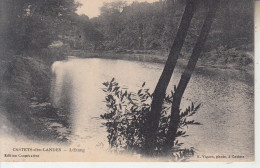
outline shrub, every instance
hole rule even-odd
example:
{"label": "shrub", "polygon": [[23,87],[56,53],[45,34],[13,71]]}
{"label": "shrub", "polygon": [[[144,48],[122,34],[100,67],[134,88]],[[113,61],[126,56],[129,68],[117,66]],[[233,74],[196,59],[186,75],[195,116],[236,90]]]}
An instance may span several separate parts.
{"label": "shrub", "polygon": [[6,64],[6,69],[3,75],[3,84],[9,88],[15,89],[21,92],[22,95],[29,99],[33,97],[37,97],[39,100],[44,101],[49,98],[50,84],[50,72],[49,67],[44,64],[39,60],[33,58],[27,57],[18,57]]}
{"label": "shrub", "polygon": [[[108,134],[107,139],[108,137],[109,144],[112,150],[118,152],[133,152],[141,155],[144,150],[145,135],[146,131],[149,131],[145,125],[147,117],[151,109],[152,94],[149,91],[149,89],[145,88],[145,82],[141,87],[137,92],[138,93],[129,92],[127,88],[121,88],[114,78],[109,82],[105,82],[102,84],[106,87],[102,89],[106,94],[105,100],[108,110],[105,114],[101,115],[102,119],[106,120],[103,124],[106,126]],[[171,95],[165,97],[161,114],[158,130],[156,134],[157,139],[155,152],[157,156],[161,156],[165,155],[165,151],[167,132],[169,127],[170,117],[170,112],[172,100],[173,91]],[[178,124],[179,128],[176,134],[176,137],[187,137],[186,132],[184,128],[190,125],[201,125],[193,120],[187,120],[187,118],[193,116],[198,110],[200,108],[200,104],[196,106],[192,103],[186,110],[180,113],[181,120]],[[194,148],[186,149],[180,148],[183,144],[176,139],[172,148],[171,152],[173,160],[184,160],[193,156],[194,154]]]}

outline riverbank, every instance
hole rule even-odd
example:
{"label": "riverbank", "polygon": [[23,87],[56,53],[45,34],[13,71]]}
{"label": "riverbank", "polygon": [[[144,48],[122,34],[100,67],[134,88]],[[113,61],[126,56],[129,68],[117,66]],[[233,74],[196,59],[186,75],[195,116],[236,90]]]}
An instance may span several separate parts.
{"label": "riverbank", "polygon": [[11,127],[12,126],[14,131],[8,131],[7,134],[16,135],[22,135],[28,138],[41,141],[51,141],[66,142],[68,141],[67,137],[71,132],[68,114],[68,109],[62,108],[56,108],[52,105],[50,97],[51,81],[51,64],[40,59],[22,55],[24,56],[13,56],[8,59],[1,59],[0,88],[0,92],[1,96],[0,101],[0,111],[1,115],[5,116],[5,123],[9,123],[7,127]]}
{"label": "riverbank", "polygon": [[[209,76],[220,75],[216,70],[224,71],[223,72],[224,75],[226,71],[235,71],[235,73],[243,72],[243,73],[247,74],[247,81],[243,81],[252,86],[254,83],[254,53],[247,50],[239,49],[233,49],[235,48],[224,51],[220,51],[216,50],[210,51],[212,52],[203,53],[196,66],[195,71],[199,72],[204,75]],[[126,60],[130,61],[147,62],[165,64],[168,56],[166,52],[138,51],[123,52],[109,51],[100,51],[94,52],[79,50],[73,50],[68,53],[69,57],[88,58],[115,59],[113,60]],[[181,56],[178,60],[177,67],[183,69],[185,68],[188,62],[189,57]],[[241,80],[240,78],[236,80]]]}
{"label": "riverbank", "polygon": [[[197,68],[212,68],[238,70],[246,71],[253,75],[254,66],[253,64],[254,56],[253,52],[244,51],[242,50],[230,49],[225,51],[221,50],[222,51],[215,50],[208,52],[203,53],[197,64]],[[81,58],[93,58],[112,59],[116,59],[133,61],[148,62],[165,64],[168,57],[168,53],[164,52],[154,51],[131,51],[127,52],[107,51],[97,51],[95,52],[79,50],[73,50],[68,53],[69,56],[75,56]],[[183,56],[183,55],[179,58],[177,66],[181,67],[185,67],[188,61],[189,56]]]}

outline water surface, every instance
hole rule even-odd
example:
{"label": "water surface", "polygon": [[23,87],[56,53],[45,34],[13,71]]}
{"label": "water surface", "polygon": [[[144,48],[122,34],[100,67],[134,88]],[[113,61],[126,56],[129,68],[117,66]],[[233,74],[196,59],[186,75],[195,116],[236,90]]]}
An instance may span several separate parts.
{"label": "water surface", "polygon": [[[254,107],[253,102],[254,98],[253,85],[249,75],[244,72],[237,70],[228,70],[199,68],[193,75],[184,95],[181,106],[182,109],[186,108],[193,101],[195,104],[202,103],[200,110],[193,118],[204,125],[198,126],[190,126],[187,131],[188,137],[180,139],[187,147],[196,147],[198,155],[244,155],[246,160],[252,160],[254,153]],[[104,101],[105,95],[102,90],[102,83],[110,80],[114,77],[119,84],[128,88],[132,91],[137,91],[144,81],[149,89],[153,90],[158,80],[163,68],[162,64],[117,60],[90,58],[92,59],[72,59],[65,61],[55,62],[53,65],[53,71],[55,75],[53,86],[52,95],[54,103],[58,106],[67,106],[71,109],[72,119],[73,134],[70,138],[71,142],[79,146],[83,146],[90,151],[98,148],[107,149],[108,145],[107,143],[105,127],[102,127],[102,121],[99,116],[107,111]],[[177,68],[171,81],[169,86],[168,93],[179,80],[182,70]]]}

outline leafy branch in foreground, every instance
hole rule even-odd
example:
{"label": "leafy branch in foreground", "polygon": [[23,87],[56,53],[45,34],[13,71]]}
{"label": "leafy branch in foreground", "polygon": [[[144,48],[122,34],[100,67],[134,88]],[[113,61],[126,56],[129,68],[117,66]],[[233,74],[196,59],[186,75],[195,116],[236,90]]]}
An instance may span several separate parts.
{"label": "leafy branch in foreground", "polygon": [[[104,87],[103,90],[106,94],[105,99],[106,105],[108,110],[105,114],[101,115],[101,118],[106,120],[103,124],[106,126],[108,134],[107,138],[112,149],[117,152],[134,152],[140,154],[146,154],[142,151],[144,151],[145,136],[148,130],[145,124],[148,115],[151,109],[151,102],[153,97],[151,93],[150,95],[149,89],[145,88],[145,83],[143,83],[139,90],[135,93],[127,90],[129,89],[120,87],[114,78],[109,82],[103,82]],[[157,156],[165,156],[165,147],[167,132],[169,127],[170,119],[170,110],[172,102],[172,98],[173,92],[169,95],[165,96],[159,124],[158,132],[156,134],[156,147],[154,150]],[[200,125],[200,123],[193,120],[189,120],[187,119],[197,113],[198,109],[200,108],[200,104],[196,106],[192,103],[190,106],[180,113],[180,122],[175,124],[178,124],[178,130],[175,137],[184,137],[188,136],[185,130],[185,126],[187,129],[189,125]],[[195,155],[194,148],[186,149],[181,148],[183,144],[176,139],[173,144],[171,152],[172,159],[175,160],[182,161]]]}

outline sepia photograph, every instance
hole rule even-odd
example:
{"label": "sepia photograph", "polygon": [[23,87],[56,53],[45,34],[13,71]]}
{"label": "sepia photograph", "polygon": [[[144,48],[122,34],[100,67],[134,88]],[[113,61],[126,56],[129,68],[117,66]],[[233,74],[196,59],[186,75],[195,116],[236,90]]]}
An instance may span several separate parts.
{"label": "sepia photograph", "polygon": [[258,3],[253,0],[0,0],[0,162],[255,162],[255,157],[255,5]]}

